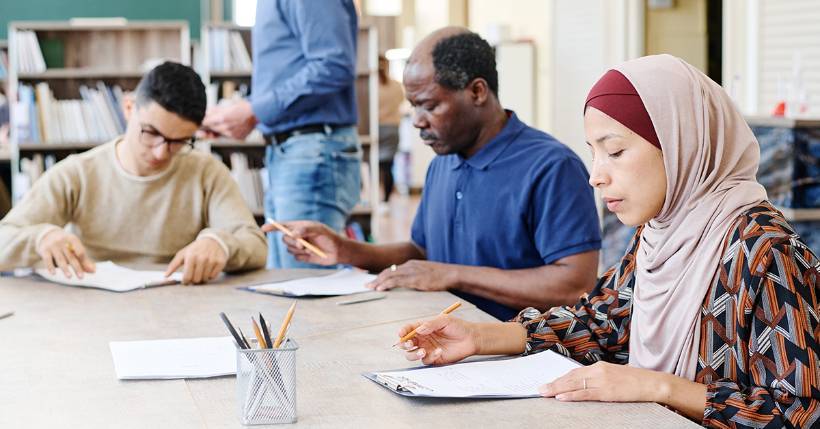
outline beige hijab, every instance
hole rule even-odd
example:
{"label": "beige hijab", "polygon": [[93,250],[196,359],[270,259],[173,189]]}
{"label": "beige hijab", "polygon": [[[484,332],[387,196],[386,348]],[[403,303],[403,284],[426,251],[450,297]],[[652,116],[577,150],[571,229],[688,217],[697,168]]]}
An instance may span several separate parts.
{"label": "beige hijab", "polygon": [[732,223],[739,215],[767,198],[766,191],[756,180],[759,158],[759,146],[751,130],[723,89],[698,70],[680,59],[669,55],[656,55],[629,61],[616,67],[634,86],[646,107],[660,141],[668,183],[665,202],[659,214],[644,226],[637,256],[630,339],[630,366],[672,373],[694,381],[700,340],[700,308],[707,292],[716,279],[723,252],[724,239]]}

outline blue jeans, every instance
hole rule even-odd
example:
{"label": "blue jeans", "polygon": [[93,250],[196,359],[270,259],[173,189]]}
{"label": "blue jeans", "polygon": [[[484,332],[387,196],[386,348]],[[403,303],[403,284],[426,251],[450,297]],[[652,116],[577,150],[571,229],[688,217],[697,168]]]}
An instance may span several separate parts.
{"label": "blue jeans", "polygon": [[[313,133],[294,136],[279,145],[273,144],[266,148],[266,164],[269,180],[269,184],[265,199],[265,216],[279,221],[310,220],[321,222],[336,231],[342,231],[349,215],[359,199],[361,183],[360,170],[362,152],[356,128],[351,126],[336,129],[328,133]],[[267,268],[321,268],[314,265],[297,261],[287,251],[280,233],[268,233],[269,249]]]}

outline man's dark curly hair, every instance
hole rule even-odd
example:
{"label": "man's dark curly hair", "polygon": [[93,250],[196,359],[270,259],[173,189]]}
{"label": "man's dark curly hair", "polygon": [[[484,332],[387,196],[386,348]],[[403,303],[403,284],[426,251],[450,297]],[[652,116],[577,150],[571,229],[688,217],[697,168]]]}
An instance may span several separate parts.
{"label": "man's dark curly hair", "polygon": [[448,89],[457,90],[465,89],[470,82],[477,78],[484,78],[493,94],[498,95],[498,78],[494,50],[488,42],[475,33],[467,32],[444,38],[435,44],[432,54],[436,83]]}
{"label": "man's dark curly hair", "polygon": [[200,125],[205,115],[207,105],[205,87],[200,77],[192,68],[178,63],[166,61],[148,72],[141,80],[136,90],[136,100],[138,105],[143,106],[151,101],[155,102],[165,109],[195,123]]}

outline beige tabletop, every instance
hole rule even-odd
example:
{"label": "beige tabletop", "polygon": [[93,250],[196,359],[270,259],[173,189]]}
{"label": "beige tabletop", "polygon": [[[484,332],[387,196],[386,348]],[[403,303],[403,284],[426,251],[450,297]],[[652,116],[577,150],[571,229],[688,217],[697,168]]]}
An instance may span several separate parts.
{"label": "beige tabletop", "polygon": [[[171,286],[121,293],[56,285],[34,278],[0,278],[0,310],[15,311],[14,316],[0,320],[0,428],[42,427],[91,428],[241,428],[237,415],[235,377],[189,380],[120,381],[116,378],[109,348],[110,341],[223,336],[228,335],[217,314],[224,311],[235,323],[247,326],[251,315],[261,312],[276,325],[294,299],[257,294],[239,290],[237,286],[304,276],[316,272],[294,270],[286,271],[264,271],[224,278],[217,284],[202,286]],[[562,403],[549,399],[485,400],[426,399],[401,397],[360,376],[365,371],[416,366],[390,347],[400,326],[412,320],[430,317],[457,300],[452,294],[397,290],[389,292],[386,299],[344,306],[336,305],[346,297],[300,299],[289,335],[297,341],[297,425],[308,427],[505,427],[579,427],[591,424],[609,428],[697,427],[693,423],[656,404]],[[455,314],[471,320],[486,321],[493,319],[466,302]]]}

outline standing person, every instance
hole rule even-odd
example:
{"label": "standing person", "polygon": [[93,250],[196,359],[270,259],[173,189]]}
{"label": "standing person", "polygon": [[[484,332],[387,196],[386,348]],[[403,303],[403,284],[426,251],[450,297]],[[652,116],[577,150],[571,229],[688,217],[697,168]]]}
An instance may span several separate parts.
{"label": "standing person", "polygon": [[817,286],[820,262],[779,212],[767,200],[766,190],[755,179],[761,151],[751,130],[721,87],[683,60],[665,54],[631,60],[607,72],[591,89],[584,110],[585,135],[594,156],[590,184],[600,190],[607,206],[625,224],[639,227],[624,258],[601,278],[595,290],[572,306],[554,308],[545,313],[527,308],[511,323],[473,323],[445,316],[401,328],[399,337],[418,326],[414,341],[403,344],[409,359],[444,365],[474,354],[529,354],[551,349],[585,364],[541,388],[541,395],[567,401],[659,402],[706,426],[714,428],[816,428],[820,422],[819,301]]}
{"label": "standing person", "polygon": [[389,77],[388,72],[389,63],[384,56],[379,56],[379,63],[379,164],[380,177],[384,190],[383,202],[388,203],[394,187],[394,180],[392,172],[393,163],[399,146],[399,126],[401,119],[400,108],[404,99],[404,95],[401,83]]}
{"label": "standing person", "polygon": [[[208,109],[203,125],[222,135],[243,139],[256,127],[261,130],[267,143],[265,163],[269,180],[265,203],[265,217],[279,220],[309,219],[324,223],[337,231],[343,230],[347,218],[358,200],[361,183],[360,171],[361,149],[356,128],[357,114],[355,95],[357,14],[352,0],[269,0],[257,2],[256,23],[252,31],[253,59],[253,73],[250,99]],[[289,268],[314,266],[296,261],[285,249],[278,233],[270,233],[268,267]]]}

